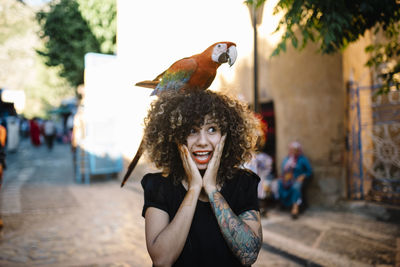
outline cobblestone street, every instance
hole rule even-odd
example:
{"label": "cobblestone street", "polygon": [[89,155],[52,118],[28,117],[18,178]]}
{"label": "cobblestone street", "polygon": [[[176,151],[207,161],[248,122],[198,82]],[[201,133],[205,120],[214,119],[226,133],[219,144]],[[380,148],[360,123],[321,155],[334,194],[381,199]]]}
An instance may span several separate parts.
{"label": "cobblestone street", "polygon": [[[52,152],[43,147],[33,148],[28,141],[23,141],[17,152],[8,154],[8,167],[5,173],[3,186],[0,196],[0,213],[5,225],[0,234],[0,266],[151,266],[151,261],[147,253],[144,237],[144,220],[141,216],[143,196],[139,180],[149,168],[140,163],[125,187],[120,189],[120,180],[96,177],[92,180],[90,185],[79,184],[74,181],[72,157],[69,145],[57,144]],[[368,216],[359,213],[357,209],[344,211],[310,208],[295,221],[291,220],[288,213],[273,209],[268,212],[268,216],[262,219],[264,242],[255,267],[285,266],[400,266],[400,228],[398,223],[385,222],[373,216]]]}
{"label": "cobblestone street", "polygon": [[0,246],[0,266],[23,266],[42,265],[67,266],[86,266],[90,265],[109,266],[150,266],[151,262],[144,244],[144,221],[140,215],[142,203],[141,193],[133,190],[121,189],[118,182],[114,180],[93,181],[91,185],[85,186],[74,182],[71,151],[67,145],[56,145],[53,151],[49,151],[43,146],[35,149],[31,147],[29,143],[24,142],[17,153],[9,155],[8,164],[1,196],[1,212],[4,223]]}
{"label": "cobblestone street", "polygon": [[[139,182],[133,179],[121,190],[120,181],[116,179],[94,179],[90,185],[79,184],[74,181],[72,160],[72,156],[68,145],[57,144],[53,151],[49,151],[43,146],[35,149],[25,140],[20,146],[18,152],[8,155],[8,168],[5,173],[3,186],[1,194],[1,213],[4,223],[4,228],[1,232],[0,247],[0,266],[151,266],[151,261],[147,253],[144,237],[144,220],[141,216],[143,201],[142,191]],[[298,262],[263,249],[255,266],[301,266]]]}

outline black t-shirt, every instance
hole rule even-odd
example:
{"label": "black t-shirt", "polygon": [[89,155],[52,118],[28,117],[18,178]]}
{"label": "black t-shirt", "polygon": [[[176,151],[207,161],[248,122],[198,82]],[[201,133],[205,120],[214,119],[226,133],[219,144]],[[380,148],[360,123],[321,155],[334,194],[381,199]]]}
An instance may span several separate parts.
{"label": "black t-shirt", "polygon": [[[200,267],[210,267],[214,266],[223,267],[243,266],[229,248],[219,228],[217,221],[209,203],[198,200],[194,216],[188,236],[182,252],[173,266]],[[187,192],[181,183],[177,185],[173,184],[172,179],[163,177],[160,173],[152,173],[144,176],[141,182],[144,190],[144,206],[142,212],[143,218],[148,207],[154,207],[162,210],[168,213],[171,222],[174,217]],[[257,175],[250,171],[238,169],[238,170],[233,178],[225,182],[220,192],[223,196],[235,214],[239,215],[244,212],[250,210],[259,210],[257,195],[257,186],[260,179]]]}

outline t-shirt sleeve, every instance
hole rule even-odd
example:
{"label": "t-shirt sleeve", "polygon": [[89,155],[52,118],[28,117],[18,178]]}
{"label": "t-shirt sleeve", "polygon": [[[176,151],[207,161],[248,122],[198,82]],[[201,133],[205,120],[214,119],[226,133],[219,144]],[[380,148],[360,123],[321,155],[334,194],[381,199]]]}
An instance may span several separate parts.
{"label": "t-shirt sleeve", "polygon": [[142,212],[143,218],[148,207],[154,207],[162,210],[167,212],[167,206],[165,193],[166,193],[165,187],[166,185],[165,181],[163,181],[164,177],[159,174],[146,174],[143,178],[141,182],[144,192],[144,204]]}
{"label": "t-shirt sleeve", "polygon": [[244,195],[243,202],[240,206],[238,210],[237,215],[239,215],[246,211],[253,210],[259,211],[259,206],[257,194],[257,189],[260,179],[257,174],[254,173],[250,171],[244,171],[241,178],[241,182],[244,189]]}

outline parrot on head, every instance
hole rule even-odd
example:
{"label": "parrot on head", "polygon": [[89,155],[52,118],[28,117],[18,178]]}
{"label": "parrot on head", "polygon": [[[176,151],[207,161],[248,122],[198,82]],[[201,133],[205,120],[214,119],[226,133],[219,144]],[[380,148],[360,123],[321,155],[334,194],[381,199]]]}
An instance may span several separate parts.
{"label": "parrot on head", "polygon": [[[232,42],[219,42],[210,46],[200,54],[196,54],[192,56],[181,59],[172,64],[169,68],[152,80],[148,80],[136,83],[136,86],[144,87],[154,89],[151,95],[158,95],[164,92],[173,90],[183,92],[187,91],[206,90],[212,83],[216,75],[218,67],[223,63],[227,63],[231,66],[235,63],[237,56],[236,44]],[[136,165],[144,150],[144,141],[142,140],[137,151],[135,156],[129,165],[120,187],[123,187]]]}
{"label": "parrot on head", "polygon": [[202,53],[181,59],[172,64],[169,68],[159,75],[154,80],[148,81],[143,81],[136,84],[138,86],[155,89],[150,95],[157,95],[163,91],[174,90],[178,91],[193,90],[205,90],[211,85],[216,75],[218,67],[225,62],[232,66],[236,60],[237,56],[236,44],[231,42],[219,42],[212,45],[202,52]]}

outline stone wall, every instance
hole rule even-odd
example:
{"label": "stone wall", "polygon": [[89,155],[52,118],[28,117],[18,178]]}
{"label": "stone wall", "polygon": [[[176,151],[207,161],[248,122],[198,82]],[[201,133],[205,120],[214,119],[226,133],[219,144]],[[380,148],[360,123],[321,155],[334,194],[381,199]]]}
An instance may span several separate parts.
{"label": "stone wall", "polygon": [[287,150],[287,144],[293,140],[298,140],[303,146],[304,153],[310,160],[314,170],[314,175],[308,195],[310,202],[333,203],[340,195],[341,182],[343,165],[341,160],[344,147],[344,125],[346,93],[342,81],[342,58],[340,54],[320,56],[317,52],[315,46],[309,46],[300,53],[289,46],[287,53],[271,60],[271,87],[276,109],[277,151],[279,165]]}
{"label": "stone wall", "polygon": [[[346,90],[343,81],[342,54],[328,55],[321,55],[317,53],[317,46],[310,45],[300,53],[289,46],[287,52],[270,60],[269,56],[271,49],[266,41],[261,40],[259,54],[260,62],[259,85],[261,102],[273,100],[275,108],[275,121],[277,147],[276,156],[279,167],[288,150],[288,144],[294,140],[298,140],[303,146],[304,153],[310,160],[314,170],[314,177],[307,197],[311,203],[332,204],[340,198],[343,185],[344,166],[343,161],[343,153],[345,146],[345,127],[344,123],[345,117]],[[253,99],[252,86],[252,64],[242,64],[234,83],[242,88],[241,94],[247,99]]]}

